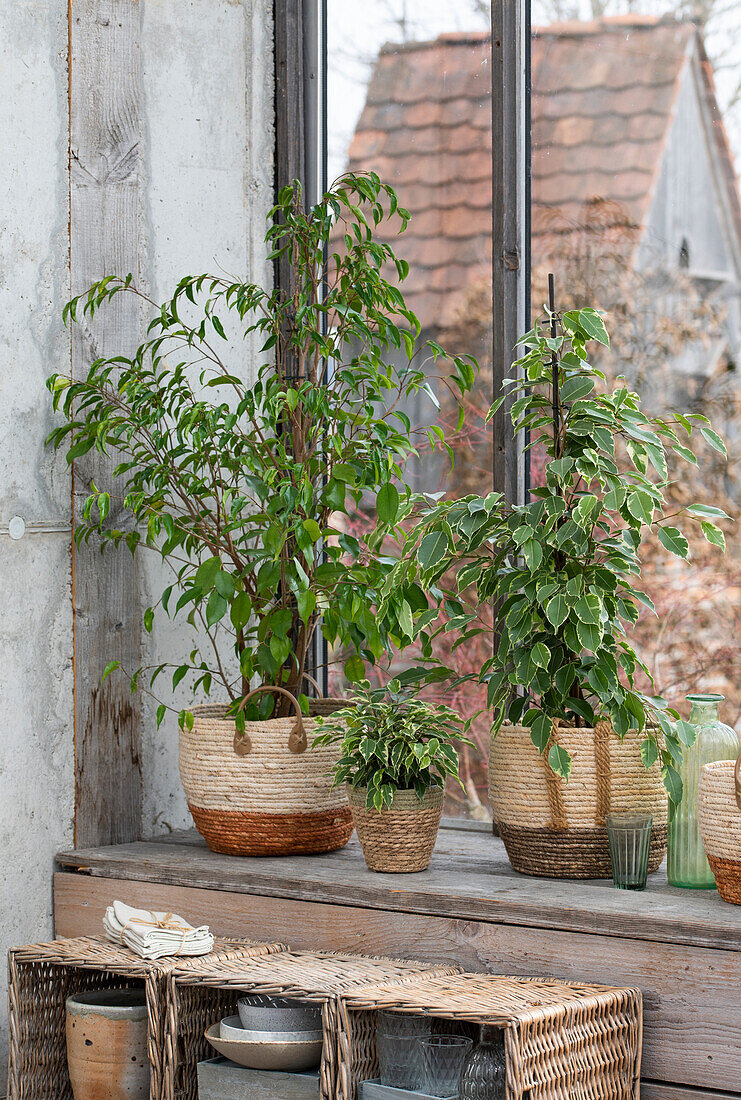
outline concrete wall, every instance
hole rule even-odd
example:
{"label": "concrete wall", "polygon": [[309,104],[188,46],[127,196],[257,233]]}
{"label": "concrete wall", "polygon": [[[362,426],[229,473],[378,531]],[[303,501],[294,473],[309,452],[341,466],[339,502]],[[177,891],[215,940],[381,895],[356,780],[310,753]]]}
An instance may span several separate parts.
{"label": "concrete wall", "polygon": [[[59,316],[69,291],[67,0],[25,0],[0,4],[0,116],[4,155],[0,160],[0,514],[0,578],[3,594],[0,621],[0,883],[0,954],[11,946],[52,936],[51,874],[55,850],[73,844],[74,768],[72,606],[70,583],[70,481],[64,461],[53,461],[42,444],[52,422],[44,381],[49,373],[69,367],[69,341]],[[180,274],[222,267],[240,276],[268,278],[261,239],[272,190],[272,49],[269,0],[140,0],[147,232],[142,267],[155,298],[166,293]],[[152,708],[145,709],[143,756],[144,793],[142,830],[144,835],[188,823],[177,774],[175,727],[171,724],[155,735]],[[146,642],[147,659],[155,662],[184,651],[183,631],[159,628]],[[5,1046],[4,983],[0,988],[0,1096],[4,1090]],[[27,529],[20,539],[9,538],[8,523],[13,516],[23,517]],[[157,592],[158,567],[150,563],[143,571],[145,589]],[[252,367],[249,347],[238,367],[247,375]]]}

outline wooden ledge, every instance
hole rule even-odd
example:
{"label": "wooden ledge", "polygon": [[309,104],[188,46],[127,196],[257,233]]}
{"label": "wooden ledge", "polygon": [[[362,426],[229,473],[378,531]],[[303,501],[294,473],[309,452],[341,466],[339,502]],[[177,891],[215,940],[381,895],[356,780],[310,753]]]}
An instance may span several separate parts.
{"label": "wooden ledge", "polygon": [[100,877],[392,911],[604,935],[741,952],[741,908],[724,903],[714,891],[679,890],[668,885],[664,869],[651,876],[645,892],[617,891],[609,880],[573,881],[532,878],[515,873],[508,862],[501,842],[482,829],[445,827],[441,830],[432,864],[428,872],[406,875],[375,874],[367,870],[355,837],[344,850],[321,856],[264,859],[229,857],[212,853],[197,834],[189,831],[147,841],[58,853],[57,860],[63,869]]}

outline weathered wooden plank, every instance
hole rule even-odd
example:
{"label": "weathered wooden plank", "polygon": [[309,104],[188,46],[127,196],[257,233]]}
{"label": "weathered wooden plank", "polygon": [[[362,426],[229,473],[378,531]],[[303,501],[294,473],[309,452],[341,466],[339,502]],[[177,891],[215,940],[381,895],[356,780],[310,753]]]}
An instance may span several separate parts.
{"label": "weathered wooden plank", "polygon": [[681,891],[668,886],[662,871],[650,877],[646,892],[615,891],[608,880],[573,882],[531,878],[513,873],[501,843],[485,833],[441,830],[429,872],[406,876],[369,874],[355,839],[339,853],[299,859],[230,859],[214,854],[192,833],[165,842],[151,841],[100,849],[59,853],[58,860],[63,866],[88,868],[96,875],[180,885],[186,872],[191,886],[331,903],[364,905],[373,908],[559,929],[741,951],[741,908],[724,904],[715,892]]}
{"label": "weathered wooden plank", "polygon": [[[141,234],[139,3],[135,0],[76,0],[70,7],[70,287],[75,294],[106,274],[139,273]],[[94,543],[73,551],[76,767],[76,842],[81,845],[129,840],[139,835],[141,810],[140,741],[140,706],[121,676],[100,682],[107,662],[116,659],[130,671],[138,666],[140,650],[140,613],[136,568],[130,554],[109,552],[102,557]],[[94,357],[130,352],[138,342],[141,321],[134,296],[122,295],[91,321],[72,326],[72,371],[77,378],[85,375]],[[94,451],[74,462],[73,521],[80,523],[83,503],[92,483],[107,486],[112,463]],[[111,521],[116,527],[121,508],[112,496]]]}
{"label": "weathered wooden plank", "polygon": [[734,1092],[741,1078],[741,956],[736,952],[663,944],[560,931],[541,932],[518,926],[294,900],[143,882],[103,879],[61,872],[55,876],[55,920],[58,935],[89,934],[99,930],[105,907],[115,896],[136,905],[184,913],[191,921],[209,923],[216,933],[282,940],[297,948],[347,950],[455,962],[471,970],[568,978],[643,988],[645,1012],[644,1075],[652,1080]]}
{"label": "weathered wooden plank", "polygon": [[643,1080],[641,1084],[641,1100],[729,1100],[737,1094],[712,1090],[687,1088],[682,1086],[661,1084],[657,1082]]}

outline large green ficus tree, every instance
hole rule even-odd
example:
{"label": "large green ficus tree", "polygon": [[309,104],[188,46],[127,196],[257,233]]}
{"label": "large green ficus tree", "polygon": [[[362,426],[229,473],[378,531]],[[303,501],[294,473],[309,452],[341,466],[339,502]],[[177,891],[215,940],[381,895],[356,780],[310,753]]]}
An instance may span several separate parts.
{"label": "large green ficus tree", "polygon": [[[640,549],[643,538],[654,535],[668,552],[686,560],[689,547],[679,524],[699,524],[708,541],[724,549],[724,537],[716,521],[727,517],[723,510],[698,503],[671,514],[664,503],[668,479],[667,452],[693,464],[697,458],[685,443],[696,429],[712,448],[725,453],[724,443],[699,413],[654,419],[641,410],[639,398],[623,384],[606,391],[604,376],[586,360],[589,341],[610,346],[601,315],[589,308],[557,314],[550,313],[519,341],[525,352],[515,365],[516,377],[505,382],[514,430],[529,433],[530,445],[546,447],[545,484],[532,490],[530,503],[512,507],[498,494],[431,503],[408,535],[405,559],[391,571],[384,588],[390,597],[397,585],[417,579],[428,591],[443,591],[445,578],[455,577],[457,597],[476,596],[439,629],[459,632],[458,644],[485,630],[478,609],[492,600],[496,611],[496,649],[480,670],[494,717],[494,735],[505,719],[528,726],[534,743],[541,753],[547,750],[554,722],[593,726],[597,717],[608,717],[619,737],[634,729],[645,731],[640,753],[647,768],[659,761],[665,786],[674,805],[682,798],[678,769],[683,745],[691,744],[695,732],[661,701],[637,689],[636,674],[651,675],[629,640],[642,606],[654,611],[650,600],[640,589]],[[572,764],[566,750],[552,743],[547,760],[554,771],[567,779]]]}
{"label": "large green ficus tree", "polygon": [[[420,325],[398,289],[409,268],[375,232],[393,218],[403,231],[409,218],[392,189],[371,175],[345,175],[315,206],[305,210],[298,182],[283,189],[270,216],[267,237],[273,259],[289,263],[293,293],[212,275],[182,278],[169,300],[157,307],[145,341],[131,354],[96,360],[83,380],[53,374],[47,383],[65,420],[48,437],[54,448],[67,447],[68,462],[95,448],[119,457],[111,485],[93,487],[74,538],[153,549],[173,566],[173,581],[143,617],[147,631],[159,610],[201,625],[210,641],[172,670],[173,687],[192,672],[196,688],[208,693],[215,680],[230,701],[231,714],[254,683],[283,686],[299,695],[311,664],[312,639],[320,629],[330,646],[346,655],[345,671],[351,682],[363,679],[365,667],[415,635],[414,620],[428,605],[416,581],[409,581],[378,611],[380,589],[393,564],[373,537],[365,542],[347,533],[347,515],[364,504],[375,509],[382,524],[392,524],[405,504],[404,467],[421,440],[447,447],[440,428],[414,429],[403,408],[405,400],[429,385],[437,363],[458,399],[473,385],[474,361],[445,355],[439,345],[420,341]],[[65,318],[81,324],[120,293],[142,294],[130,277],[104,279],[66,305]],[[244,365],[256,380],[251,385],[226,365],[236,357],[227,334],[237,329],[240,339],[254,333],[262,347],[261,362]],[[135,520],[127,532],[108,524],[111,494],[117,494]],[[267,693],[259,706],[264,716],[275,704]],[[127,670],[135,687],[145,670]],[[168,665],[147,670],[153,681]],[[252,704],[237,718],[252,717]]]}

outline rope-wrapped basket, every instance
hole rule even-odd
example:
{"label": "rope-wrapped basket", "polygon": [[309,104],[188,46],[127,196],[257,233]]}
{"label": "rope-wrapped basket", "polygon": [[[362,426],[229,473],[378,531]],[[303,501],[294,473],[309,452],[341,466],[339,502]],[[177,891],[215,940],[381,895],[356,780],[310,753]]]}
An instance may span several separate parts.
{"label": "rope-wrapped basket", "polygon": [[[227,854],[259,856],[321,853],[339,849],[348,843],[354,826],[346,795],[342,788],[331,789],[333,772],[340,754],[340,745],[320,746],[313,750],[314,717],[303,717],[295,700],[296,715],[246,722],[244,734],[239,733],[233,718],[225,718],[225,706],[207,705],[193,707],[193,728],[181,728],[179,762],[181,780],[195,825],[213,851]],[[343,700],[316,700],[311,712],[325,715],[346,705]],[[246,697],[244,702],[258,691],[269,690],[289,694],[280,688],[257,689]]]}
{"label": "rope-wrapped basket", "polygon": [[430,863],[441,819],[444,799],[443,786],[428,787],[421,802],[414,789],[394,791],[392,805],[379,810],[366,807],[367,788],[347,786],[347,789],[355,825],[366,863],[370,870],[389,873],[408,873],[426,870]]}
{"label": "rope-wrapped basket", "polygon": [[719,761],[707,764],[702,768],[698,793],[698,825],[707,858],[714,875],[720,896],[729,903],[741,905],[741,755],[737,761]]}
{"label": "rope-wrapped basket", "polygon": [[[640,755],[640,743],[646,734],[631,730],[621,741],[608,722],[598,722],[595,728],[557,726],[543,755],[536,750],[526,726],[503,725],[490,742],[489,775],[489,797],[494,819],[514,870],[531,875],[562,878],[600,878],[612,875],[605,816],[609,812],[641,811],[654,814],[649,857],[649,873],[657,870],[666,854],[668,803],[658,767],[645,770]],[[567,783],[556,775],[547,763],[548,751],[554,743],[566,749],[572,758],[572,771]]]}

